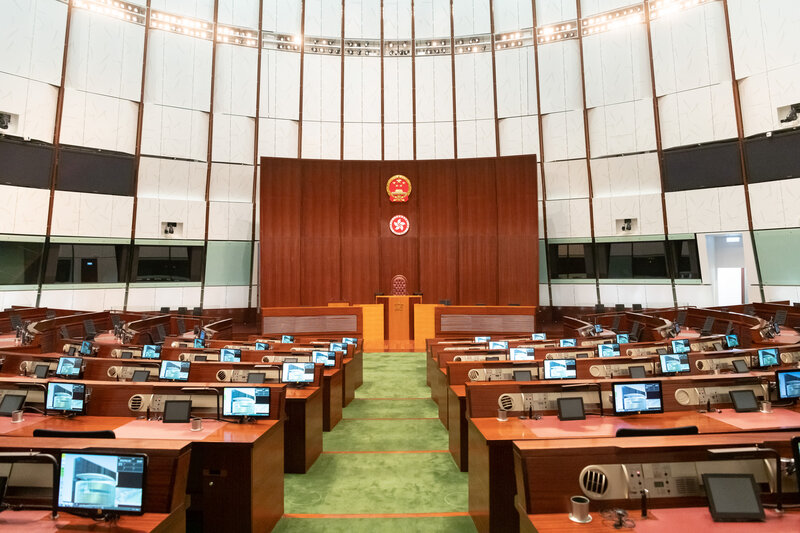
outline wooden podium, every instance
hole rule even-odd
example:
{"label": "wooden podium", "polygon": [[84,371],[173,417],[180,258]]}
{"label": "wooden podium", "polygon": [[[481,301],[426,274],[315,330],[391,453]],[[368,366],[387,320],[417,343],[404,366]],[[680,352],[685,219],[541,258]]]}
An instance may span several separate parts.
{"label": "wooden podium", "polygon": [[396,340],[405,341],[413,339],[413,305],[422,302],[422,296],[405,296],[376,296],[376,303],[383,304],[384,308],[384,328],[386,340]]}

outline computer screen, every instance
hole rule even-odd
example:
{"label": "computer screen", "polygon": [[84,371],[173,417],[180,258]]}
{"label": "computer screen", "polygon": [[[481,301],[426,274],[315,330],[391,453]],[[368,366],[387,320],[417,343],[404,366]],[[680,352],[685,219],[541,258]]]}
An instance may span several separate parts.
{"label": "computer screen", "polygon": [[597,346],[598,352],[599,357],[616,357],[620,356],[620,349],[619,344],[602,344]]}
{"label": "computer screen", "polygon": [[344,337],[342,340],[342,342],[346,344],[350,344],[357,345],[358,339],[356,338]]}
{"label": "computer screen", "polygon": [[208,356],[204,354],[197,354],[193,356],[193,361],[196,362],[205,362],[209,359],[207,359]]}
{"label": "computer screen", "polygon": [[165,423],[188,423],[190,419],[192,403],[191,400],[167,400],[164,404],[164,409],[162,421]]}
{"label": "computer screen", "polygon": [[284,383],[312,383],[314,380],[314,362],[292,362],[294,363],[283,362],[281,381]]}
{"label": "computer screen", "polygon": [[531,339],[534,340],[546,340],[546,333],[534,333],[531,335]]}
{"label": "computer screen", "polygon": [[631,379],[642,379],[646,378],[646,371],[645,366],[641,365],[634,366],[629,366],[629,372]]}
{"label": "computer screen", "polygon": [[59,359],[56,371],[56,376],[64,378],[80,378],[83,370],[83,359],[79,357],[61,357]]}
{"label": "computer screen", "polygon": [[509,360],[514,361],[533,360],[535,359],[534,350],[533,348],[510,348],[509,353]]}
{"label": "computer screen", "polygon": [[583,400],[581,397],[572,397],[568,398],[557,398],[558,416],[560,420],[585,420],[585,410]]}
{"label": "computer screen", "polygon": [[612,389],[614,413],[618,414],[650,413],[663,413],[663,408],[661,386],[661,382],[644,382],[632,383],[614,383]]}
{"label": "computer screen", "polygon": [[508,342],[506,341],[490,341],[488,347],[490,349],[508,349]]}
{"label": "computer screen", "polygon": [[766,367],[775,366],[779,365],[779,357],[777,348],[771,348],[767,349],[758,349],[758,366],[762,367]]}
{"label": "computer screen", "polygon": [[83,341],[81,344],[80,353],[83,355],[91,355],[92,351],[92,345],[90,341]]}
{"label": "computer screen", "polygon": [[562,347],[573,347],[577,346],[577,342],[576,339],[572,338],[570,339],[560,339],[559,342],[559,346]]}
{"label": "computer screen", "polygon": [[131,351],[123,351],[122,353],[121,351],[120,358],[123,359],[132,359],[133,354],[132,353]]}
{"label": "computer screen", "polygon": [[532,381],[532,374],[530,370],[513,370],[513,377],[514,381]]}
{"label": "computer screen", "polygon": [[543,361],[544,365],[544,379],[573,379],[577,377],[577,371],[576,360],[572,359],[548,359]]}
{"label": "computer screen", "polygon": [[223,390],[223,416],[269,417],[270,412],[270,387],[225,387]]}
{"label": "computer screen", "polygon": [[255,345],[255,350],[260,351],[270,350],[269,349],[269,345],[266,343],[260,342],[256,342]]}
{"label": "computer screen", "polygon": [[145,495],[145,486],[147,458],[144,454],[109,454],[78,452],[62,452],[58,484],[58,509],[68,512],[83,510],[102,513],[142,514]]}
{"label": "computer screen", "polygon": [[597,333],[601,333],[603,330],[603,326],[600,324],[595,324],[594,327],[594,332]]}
{"label": "computer screen", "polygon": [[84,384],[76,383],[70,383],[50,382],[47,387],[46,406],[46,410],[59,411],[69,413],[83,413],[85,408],[85,388]]}
{"label": "computer screen", "polygon": [[322,364],[326,367],[334,367],[336,362],[335,357],[335,352],[331,351],[312,351],[312,356],[313,362],[318,364]]}
{"label": "computer screen", "polygon": [[736,412],[753,412],[758,411],[758,404],[754,392],[751,390],[731,390],[729,393],[732,403]]}
{"label": "computer screen", "polygon": [[199,334],[199,338],[202,340],[205,340],[207,335],[206,331],[203,329],[201,329]]}
{"label": "computer screen", "polygon": [[49,364],[37,364],[34,369],[34,377],[41,379],[45,379],[49,371]]}
{"label": "computer screen", "polygon": [[780,370],[776,371],[777,396],[779,400],[800,398],[800,370]]}
{"label": "computer screen", "polygon": [[131,379],[132,382],[145,382],[149,380],[150,372],[149,370],[135,370]]}
{"label": "computer screen", "polygon": [[729,349],[734,348],[739,346],[738,336],[734,334],[730,334],[725,336],[726,344]]}
{"label": "computer screen", "polygon": [[663,374],[682,373],[689,372],[690,370],[689,362],[687,354],[662,354],[658,357],[660,358],[661,370]]}
{"label": "computer screen", "polygon": [[690,353],[690,343],[688,339],[676,339],[671,341],[672,349],[673,353],[677,354],[686,353]]}
{"label": "computer screen", "polygon": [[490,341],[491,337],[487,336],[478,336],[474,337],[474,342],[477,343],[485,343]]}
{"label": "computer screen", "polygon": [[294,337],[291,335],[282,335],[281,339],[281,343],[293,343],[294,341]]}
{"label": "computer screen", "polygon": [[247,378],[247,383],[251,383],[262,384],[266,382],[266,372],[249,372]]}
{"label": "computer screen", "polygon": [[241,362],[241,350],[237,349],[226,349],[224,348],[220,350],[220,361],[225,362]]}
{"label": "computer screen", "polygon": [[159,379],[170,381],[188,381],[191,363],[188,361],[162,361],[159,373]]}
{"label": "computer screen", "polygon": [[27,395],[21,394],[12,394],[6,393],[0,402],[0,416],[11,416],[13,412],[22,409]]}
{"label": "computer screen", "polygon": [[345,343],[341,343],[331,342],[329,345],[329,350],[332,351],[347,351],[347,346]]}
{"label": "computer screen", "polygon": [[193,347],[198,348],[204,348],[205,346],[205,344],[203,340],[201,339],[194,339],[193,343]]}
{"label": "computer screen", "polygon": [[753,474],[727,474],[707,473],[702,475],[703,483],[708,500],[712,519],[717,522],[764,521],[765,516],[759,493],[758,487]]}
{"label": "computer screen", "polygon": [[616,340],[618,344],[624,344],[629,343],[629,334],[617,334],[616,336]]}
{"label": "computer screen", "polygon": [[161,347],[157,345],[144,345],[142,349],[142,358],[149,359],[159,359],[160,355]]}

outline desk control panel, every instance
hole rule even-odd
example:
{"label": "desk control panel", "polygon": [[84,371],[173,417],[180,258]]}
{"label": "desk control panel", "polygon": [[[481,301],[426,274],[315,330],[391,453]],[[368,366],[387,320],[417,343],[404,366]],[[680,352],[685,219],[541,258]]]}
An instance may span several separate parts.
{"label": "desk control panel", "polygon": [[[513,411],[526,412],[530,410],[534,412],[547,411],[557,411],[558,407],[557,402],[559,398],[582,398],[586,408],[599,408],[599,397],[596,391],[570,391],[568,392],[522,393],[509,393],[501,394],[498,399],[498,407],[506,411]],[[604,399],[604,408],[611,408],[611,402]]]}
{"label": "desk control panel", "polygon": [[146,412],[149,407],[151,412],[159,413],[164,411],[164,405],[166,401],[173,400],[190,400],[192,403],[192,409],[200,409],[212,411],[216,412],[217,399],[217,395],[203,394],[136,394],[131,396],[128,402],[129,409],[134,412]]}
{"label": "desk control panel", "polygon": [[743,353],[738,355],[715,358],[696,359],[695,365],[697,369],[703,372],[712,372],[716,370],[734,370],[733,362],[737,360],[743,360],[749,368],[751,365],[751,356]]}
{"label": "desk control panel", "polygon": [[[495,353],[493,354],[469,355],[458,355],[453,358],[453,362],[459,362],[482,361],[493,360],[504,361],[508,360],[508,353]],[[494,359],[486,359],[489,357]]]}
{"label": "desk control panel", "polygon": [[108,377],[118,380],[128,381],[132,380],[135,372],[138,371],[146,371],[154,374],[158,374],[158,366],[152,366],[146,367],[144,366],[110,366],[107,371]]}
{"label": "desk control panel", "polygon": [[781,361],[786,364],[800,363],[800,351],[791,351],[789,352],[784,352],[780,354]]}
{"label": "desk control panel", "polygon": [[630,376],[630,367],[644,366],[647,374],[655,375],[657,364],[651,361],[642,361],[640,362],[633,362],[621,364],[594,364],[589,367],[589,372],[593,377],[600,378],[608,378],[624,376]]}
{"label": "desk control panel", "polygon": [[625,349],[625,355],[633,357],[643,357],[658,356],[658,350],[659,348],[663,349],[665,347],[649,346],[650,347],[630,348]]}
{"label": "desk control panel", "polygon": [[500,368],[475,368],[468,371],[468,376],[471,381],[483,382],[484,381],[493,381],[514,380],[514,372],[521,371],[530,371],[532,380],[539,380],[539,367],[534,365],[516,365],[512,367]]}
{"label": "desk control panel", "polygon": [[217,371],[216,376],[217,381],[224,382],[247,382],[250,374],[265,374],[265,381],[280,381],[281,375],[281,370],[272,366],[271,368],[239,369],[221,369]]}
{"label": "desk control panel", "polygon": [[182,353],[178,355],[178,360],[183,361],[187,361],[194,362],[197,356],[205,356],[205,361],[210,361],[215,362],[219,361],[219,352],[199,352],[195,353]]}
{"label": "desk control panel", "polygon": [[747,390],[752,390],[758,400],[769,398],[766,385],[756,384],[750,385],[740,385],[716,387],[708,387],[680,388],[675,391],[675,399],[680,405],[687,406],[696,406],[703,407],[710,401],[711,405],[727,404],[731,404],[730,391]]}
{"label": "desk control panel", "polygon": [[20,362],[19,369],[22,373],[26,375],[33,374],[35,371],[37,366],[42,365],[48,365],[48,376],[56,371],[58,365],[58,361],[36,360],[28,360]]}
{"label": "desk control panel", "polygon": [[311,352],[306,353],[297,353],[290,355],[270,355],[262,357],[262,362],[284,362],[287,358],[296,360],[293,362],[312,362],[312,357]]}
{"label": "desk control panel", "polygon": [[[113,358],[123,358],[123,354],[126,354],[126,358],[142,358],[142,348],[132,348],[125,348],[123,349],[115,348],[111,350],[110,355]],[[129,357],[127,354],[130,354]]]}
{"label": "desk control panel", "polygon": [[584,350],[567,351],[553,352],[545,354],[545,359],[565,359],[588,358],[593,358],[596,352],[594,350],[590,350],[582,349]]}

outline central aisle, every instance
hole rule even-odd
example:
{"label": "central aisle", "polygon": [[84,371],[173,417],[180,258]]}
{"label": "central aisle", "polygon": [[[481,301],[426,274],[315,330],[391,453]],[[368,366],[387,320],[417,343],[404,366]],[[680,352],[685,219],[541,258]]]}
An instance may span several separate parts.
{"label": "central aisle", "polygon": [[343,412],[343,420],[330,432],[324,434],[323,452],[307,474],[285,474],[285,515],[276,528],[275,532],[370,532],[476,532],[468,513],[467,474],[459,471],[449,454],[447,432],[438,419],[436,406],[425,383],[425,355],[418,353],[364,353],[364,383],[356,392],[356,398]]}

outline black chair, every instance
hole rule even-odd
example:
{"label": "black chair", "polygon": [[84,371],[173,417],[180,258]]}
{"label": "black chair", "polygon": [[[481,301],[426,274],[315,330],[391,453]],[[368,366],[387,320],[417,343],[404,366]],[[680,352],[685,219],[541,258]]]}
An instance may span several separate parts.
{"label": "black chair", "polygon": [[697,435],[699,432],[697,426],[681,426],[683,427],[665,428],[621,428],[616,431],[616,437],[628,437],[651,436],[664,436],[687,435]]}
{"label": "black chair", "polygon": [[51,319],[56,318],[56,312],[52,310],[47,310],[45,315],[46,319]]}
{"label": "black chair", "polygon": [[193,309],[193,313],[191,313],[195,316],[202,316],[202,308],[200,307],[194,307]]}
{"label": "black chair", "polygon": [[715,317],[706,317],[704,324],[701,329],[700,334],[702,336],[707,336],[712,334],[715,321]]}
{"label": "black chair", "polygon": [[619,333],[619,328],[621,320],[621,315],[615,315],[612,322],[611,329],[610,327],[611,330]]}
{"label": "black chair", "polygon": [[596,314],[605,313],[606,309],[604,305],[602,304],[596,304],[595,307],[595,312]]}
{"label": "black chair", "polygon": [[186,332],[186,328],[184,319],[180,317],[179,316],[176,320],[176,326],[179,334],[182,335]]}
{"label": "black chair", "polygon": [[641,323],[637,321],[633,321],[629,335],[631,342],[638,342],[640,334],[643,328]]}
{"label": "black chair", "polygon": [[116,437],[114,432],[110,430],[88,431],[66,431],[42,429],[36,429],[32,432],[34,437],[70,438],[86,438],[109,439],[115,439]]}
{"label": "black chair", "polygon": [[160,313],[165,314],[171,313],[170,312],[170,307],[161,307],[160,309]]}
{"label": "black chair", "polygon": [[642,305],[640,304],[633,304],[632,307],[632,311],[641,311],[642,309]]}
{"label": "black chair", "polygon": [[163,343],[167,336],[166,330],[163,324],[157,324],[156,327],[156,335],[158,339],[157,342],[159,343]]}
{"label": "black chair", "polygon": [[85,333],[85,340],[93,340],[97,334],[97,333],[94,321],[91,319],[83,320],[84,329]]}
{"label": "black chair", "polygon": [[685,324],[687,317],[687,312],[686,310],[682,310],[677,313],[677,314],[676,318],[674,322],[680,326],[682,326]]}
{"label": "black chair", "polygon": [[440,300],[439,303],[440,305],[444,305],[447,306],[451,305],[451,301],[449,300]]}
{"label": "black chair", "polygon": [[179,307],[177,311],[179,315],[187,315],[188,313],[188,308],[186,307]]}
{"label": "black chair", "polygon": [[9,317],[10,322],[13,330],[17,330],[17,329],[22,327],[23,325],[20,315],[16,314],[10,314]]}
{"label": "black chair", "polygon": [[615,304],[615,311],[617,312],[621,312],[625,311],[625,305],[623,304]]}
{"label": "black chair", "polygon": [[782,326],[786,324],[786,322],[788,314],[786,310],[778,310],[775,314],[774,319],[774,323],[778,326]]}
{"label": "black chair", "polygon": [[115,314],[111,314],[110,316],[112,323],[112,325],[116,328],[122,326],[122,321],[119,315]]}

